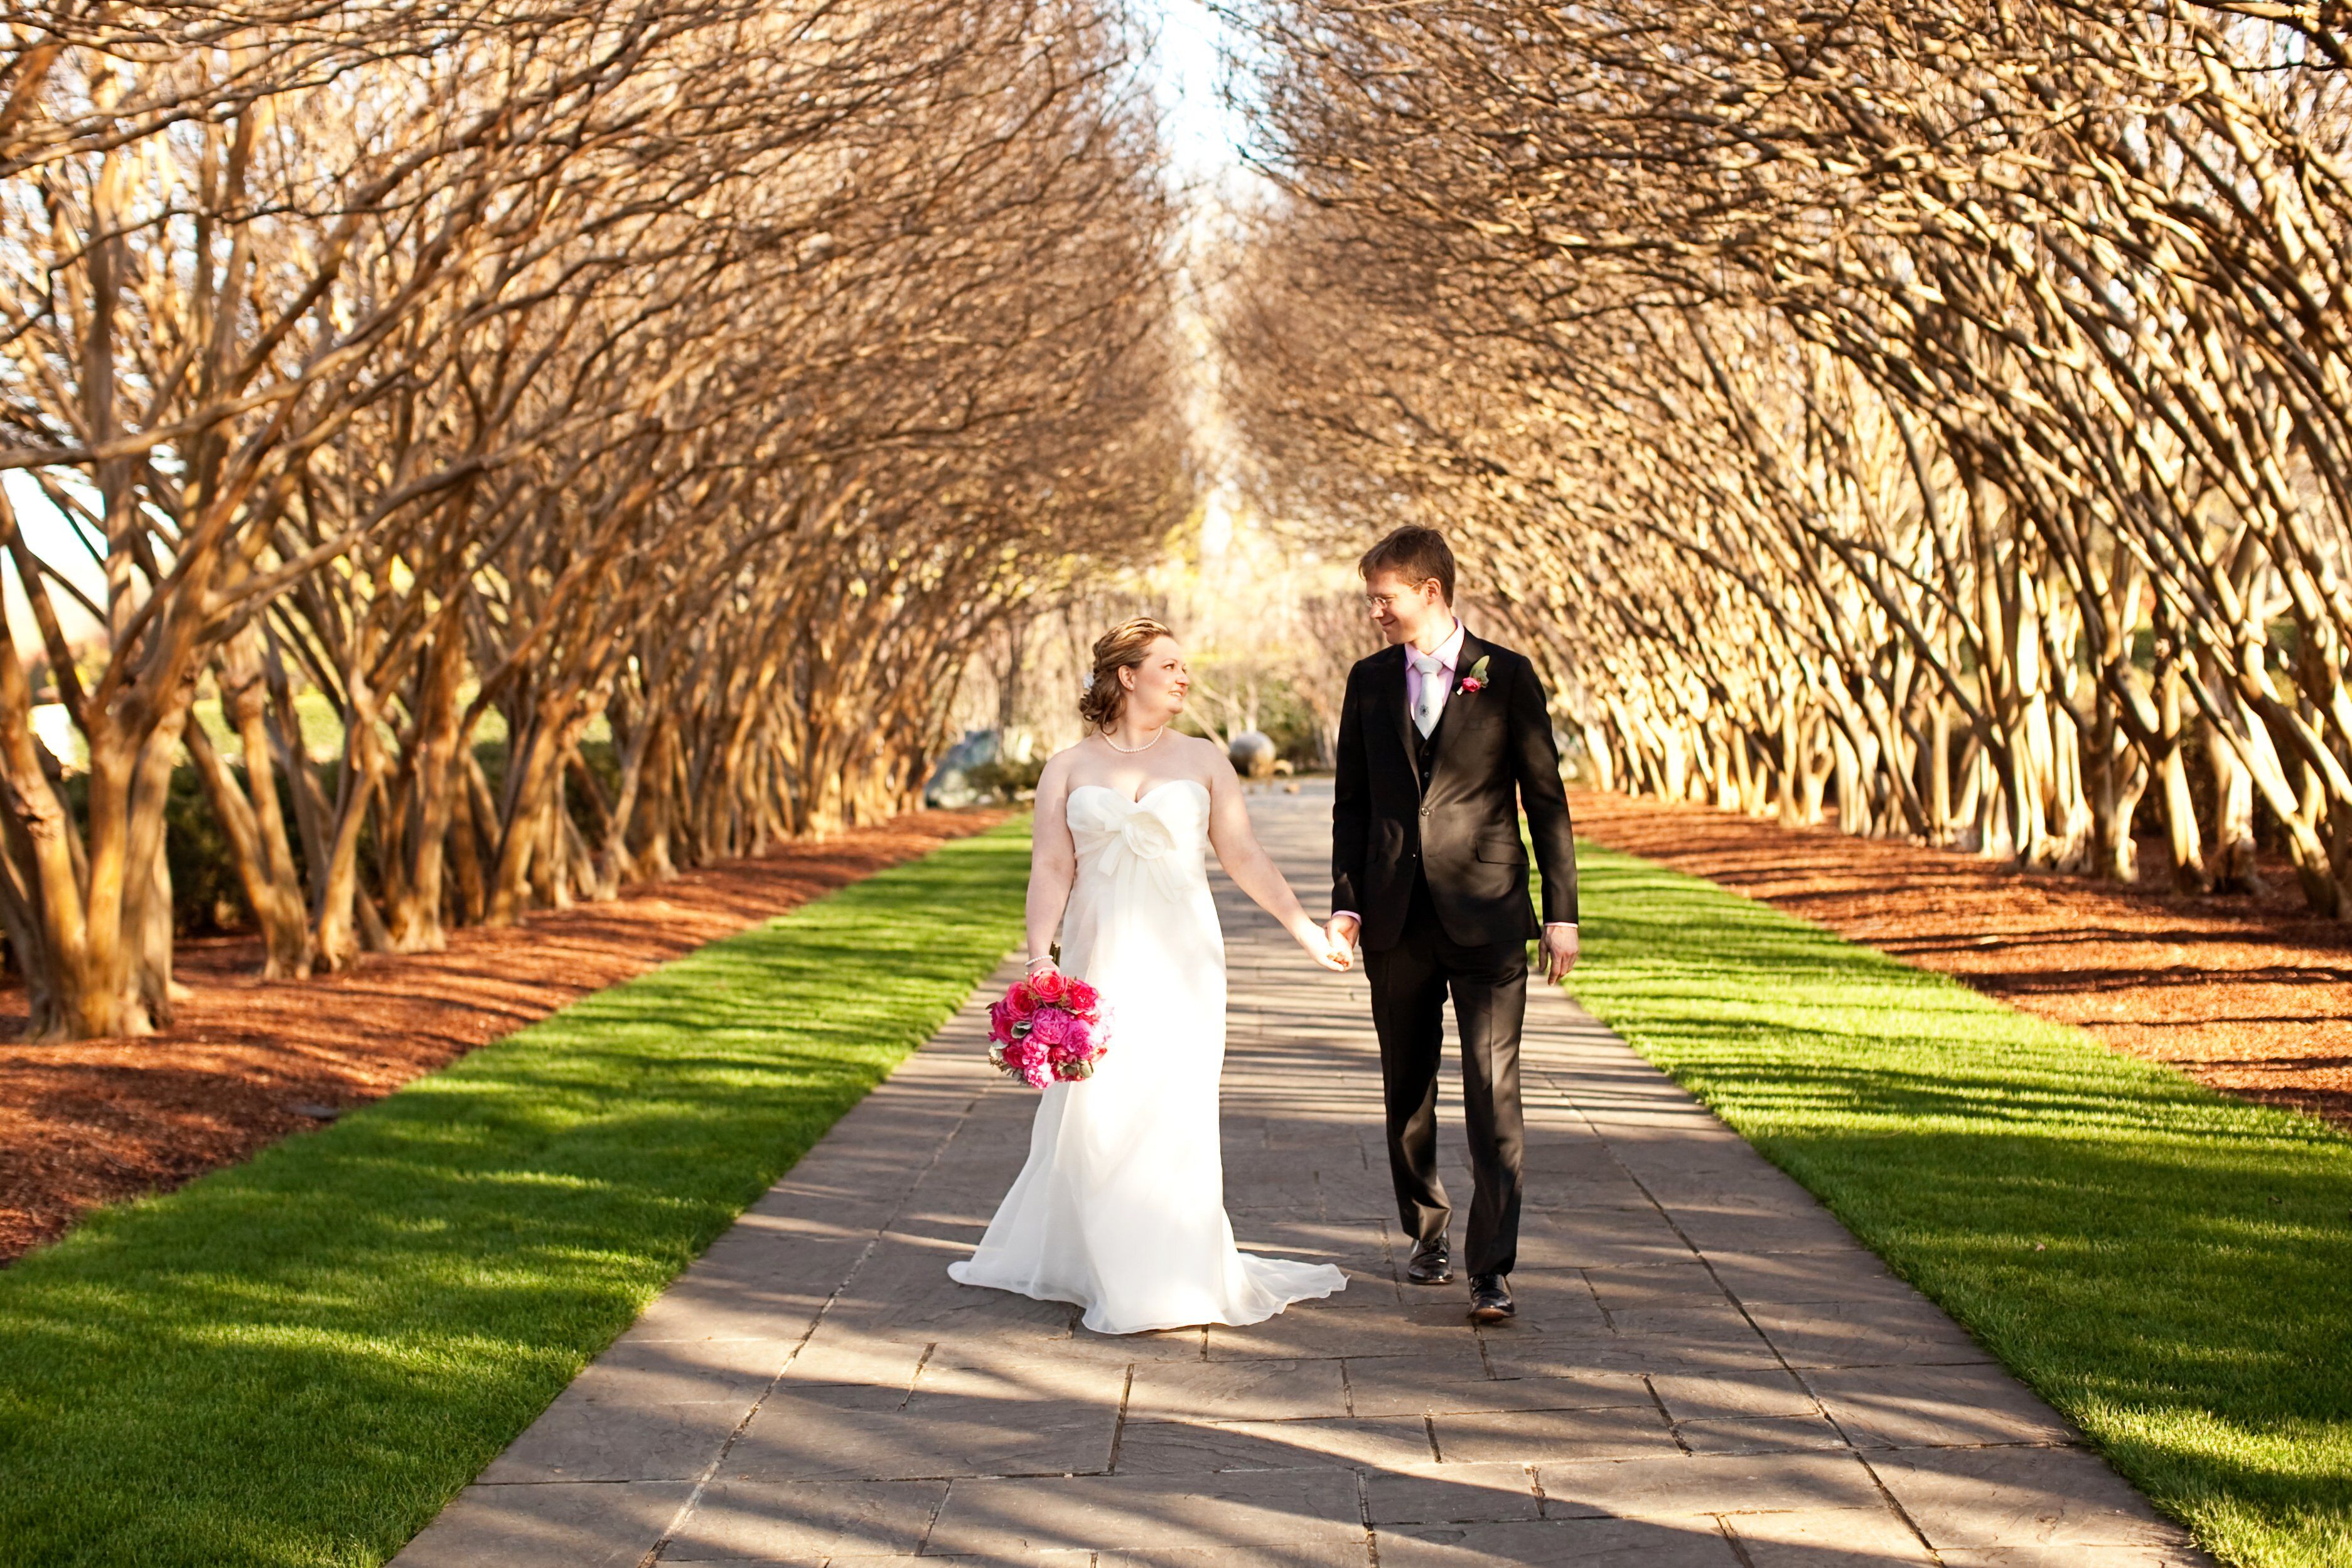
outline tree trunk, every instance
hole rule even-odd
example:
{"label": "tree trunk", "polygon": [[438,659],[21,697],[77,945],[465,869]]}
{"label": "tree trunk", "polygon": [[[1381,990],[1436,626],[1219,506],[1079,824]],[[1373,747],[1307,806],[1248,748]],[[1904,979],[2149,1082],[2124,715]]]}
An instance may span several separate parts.
{"label": "tree trunk", "polygon": [[2168,663],[2158,684],[2158,700],[2161,737],[2158,764],[2172,883],[2177,891],[2204,892],[2208,882],[2184,747],[2185,721],[2182,674],[2177,663]]}

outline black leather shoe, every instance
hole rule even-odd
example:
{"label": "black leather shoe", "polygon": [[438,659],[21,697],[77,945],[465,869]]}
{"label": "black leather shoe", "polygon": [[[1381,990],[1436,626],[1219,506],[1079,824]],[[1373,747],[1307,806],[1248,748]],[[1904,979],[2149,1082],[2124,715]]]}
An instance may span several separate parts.
{"label": "black leather shoe", "polygon": [[1412,1283],[1433,1286],[1447,1283],[1454,1278],[1447,1240],[1442,1236],[1435,1238],[1416,1243],[1408,1265],[1407,1277]]}
{"label": "black leather shoe", "polygon": [[1482,1274],[1473,1276],[1471,1281],[1471,1318],[1474,1322],[1484,1324],[1502,1322],[1515,1316],[1516,1307],[1501,1274]]}

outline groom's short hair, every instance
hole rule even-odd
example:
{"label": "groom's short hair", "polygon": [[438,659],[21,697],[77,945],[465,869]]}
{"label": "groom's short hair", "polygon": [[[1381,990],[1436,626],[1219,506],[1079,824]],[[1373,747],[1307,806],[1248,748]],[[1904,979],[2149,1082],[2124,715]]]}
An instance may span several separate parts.
{"label": "groom's short hair", "polygon": [[1449,606],[1454,598],[1456,569],[1454,556],[1440,530],[1422,525],[1404,525],[1394,530],[1364,553],[1359,563],[1360,575],[1368,582],[1378,572],[1394,573],[1412,584],[1435,579]]}

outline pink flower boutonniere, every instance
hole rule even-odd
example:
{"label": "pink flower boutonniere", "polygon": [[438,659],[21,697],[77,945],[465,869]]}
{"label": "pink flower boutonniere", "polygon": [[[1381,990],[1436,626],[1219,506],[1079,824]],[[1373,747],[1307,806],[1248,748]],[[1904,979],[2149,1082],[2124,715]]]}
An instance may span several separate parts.
{"label": "pink flower boutonniere", "polygon": [[1457,688],[1457,694],[1475,694],[1486,688],[1489,657],[1482,655],[1465,676]]}

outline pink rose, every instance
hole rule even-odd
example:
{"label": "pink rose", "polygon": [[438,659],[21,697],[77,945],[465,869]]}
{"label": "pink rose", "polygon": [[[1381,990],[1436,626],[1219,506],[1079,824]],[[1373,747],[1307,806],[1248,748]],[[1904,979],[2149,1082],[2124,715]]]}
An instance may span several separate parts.
{"label": "pink rose", "polygon": [[1465,678],[1461,685],[1461,690],[1465,693],[1474,694],[1483,689],[1484,682],[1475,677]]}
{"label": "pink rose", "polygon": [[1049,968],[1032,979],[1030,984],[1041,1005],[1061,1002],[1066,993],[1069,982],[1058,970]]}

